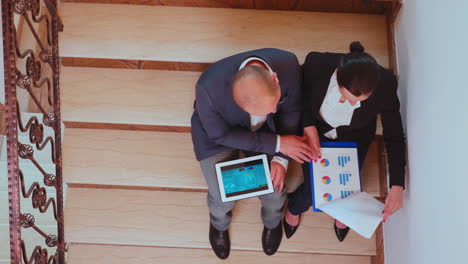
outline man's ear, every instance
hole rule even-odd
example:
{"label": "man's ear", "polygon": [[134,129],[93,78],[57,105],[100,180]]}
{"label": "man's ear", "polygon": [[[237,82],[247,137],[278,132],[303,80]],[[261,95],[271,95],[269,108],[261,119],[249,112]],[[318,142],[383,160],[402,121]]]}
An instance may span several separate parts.
{"label": "man's ear", "polygon": [[273,81],[274,83],[278,84],[279,82],[278,76],[276,72],[275,71],[272,75]]}

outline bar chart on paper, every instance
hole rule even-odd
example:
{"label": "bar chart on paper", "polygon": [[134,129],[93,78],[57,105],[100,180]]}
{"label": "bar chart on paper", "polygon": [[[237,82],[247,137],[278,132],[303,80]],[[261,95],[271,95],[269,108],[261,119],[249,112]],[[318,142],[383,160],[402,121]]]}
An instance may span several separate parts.
{"label": "bar chart on paper", "polygon": [[341,173],[340,175],[339,173],[340,183],[340,184],[346,186],[347,184],[350,180],[350,177],[353,175],[350,173]]}
{"label": "bar chart on paper", "polygon": [[351,161],[351,157],[349,156],[338,156],[338,162],[339,166],[343,167],[343,168],[345,167],[347,163]]}
{"label": "bar chart on paper", "polygon": [[343,191],[342,189],[341,194],[341,199],[342,199],[346,198],[355,192],[353,191]]}

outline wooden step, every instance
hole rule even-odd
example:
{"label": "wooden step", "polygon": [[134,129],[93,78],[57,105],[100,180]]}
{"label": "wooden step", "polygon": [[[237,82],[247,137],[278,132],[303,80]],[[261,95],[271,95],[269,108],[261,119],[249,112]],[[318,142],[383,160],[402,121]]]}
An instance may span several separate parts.
{"label": "wooden step", "polygon": [[234,263],[255,264],[259,263],[282,264],[287,264],[291,263],[298,264],[320,264],[324,263],[331,264],[339,264],[343,263],[352,264],[371,264],[370,257],[366,256],[348,256],[332,255],[310,254],[278,253],[273,257],[266,256],[263,252],[241,251],[233,250],[227,260],[219,260],[210,249],[167,248],[161,247],[144,247],[103,245],[70,244],[67,263],[72,264],[98,264],[105,263],[122,264],[145,263],[201,264]]}
{"label": "wooden step", "polygon": [[[162,191],[100,189],[89,188],[70,188],[65,212],[67,241],[73,243],[105,244],[196,248],[210,249],[208,238],[209,219],[205,193]],[[376,247],[375,236],[370,239],[366,239],[351,231],[346,240],[342,244],[337,240],[333,228],[333,219],[323,213],[316,213],[308,212],[303,215],[300,229],[292,239],[283,241],[279,251],[285,252],[357,255],[365,255],[372,256],[376,254]],[[261,240],[261,234],[263,227],[260,217],[260,203],[258,199],[253,198],[238,202],[233,212],[233,223],[231,227],[231,241],[233,250],[262,251]]]}
{"label": "wooden step", "polygon": [[[134,189],[154,189],[167,188],[201,190],[205,191],[207,188],[198,163],[195,158],[190,133],[172,133],[114,130],[75,129],[67,128],[65,132],[65,139],[63,143],[63,167],[65,182],[72,186],[79,185]],[[377,143],[374,143],[370,148],[366,165],[363,171],[363,189],[375,196],[380,196],[380,189],[378,155]],[[292,163],[287,177],[291,190],[295,189],[303,178],[300,171],[292,168],[297,166]]]}
{"label": "wooden step", "polygon": [[113,69],[68,67],[63,67],[61,79],[62,94],[62,119],[67,122],[116,123],[127,124],[171,126],[190,126],[190,118],[193,111],[193,106],[196,83],[200,74],[199,72],[170,71],[144,70]]}
{"label": "wooden step", "polygon": [[62,2],[89,3],[101,3],[124,4],[175,6],[207,7],[224,8],[264,9],[269,10],[289,10],[300,11],[323,12],[352,13],[383,14],[386,9],[386,1],[392,1],[390,0],[383,0],[368,2],[364,0],[330,0],[326,1],[316,0],[308,0],[304,1],[290,0],[275,1],[267,0],[239,0],[235,1],[231,0],[161,0],[156,1],[138,0],[62,0]]}
{"label": "wooden step", "polygon": [[207,187],[198,164],[195,158],[190,133],[170,133],[112,130],[72,129],[68,128],[65,133],[63,165],[65,182],[69,184],[86,184],[143,187],[182,188],[205,190]]}
{"label": "wooden step", "polygon": [[266,47],[273,47],[293,51],[302,63],[309,51],[346,52],[351,41],[360,40],[365,46],[367,51],[374,55],[383,66],[388,66],[388,61],[386,19],[384,15],[374,15],[254,10],[157,6],[91,4],[81,3],[60,3],[60,13],[66,29],[60,36],[60,53],[62,57],[72,57],[187,62],[206,62],[210,63],[239,52]]}
{"label": "wooden step", "polygon": [[[114,69],[79,67],[63,67],[61,79],[62,113],[62,119],[71,126],[78,127],[94,127],[101,126],[110,128],[112,124],[132,125],[162,128],[169,126],[184,127],[190,127],[190,119],[193,112],[195,85],[199,77],[200,72],[148,70]],[[382,131],[379,120],[377,134],[381,135]]]}

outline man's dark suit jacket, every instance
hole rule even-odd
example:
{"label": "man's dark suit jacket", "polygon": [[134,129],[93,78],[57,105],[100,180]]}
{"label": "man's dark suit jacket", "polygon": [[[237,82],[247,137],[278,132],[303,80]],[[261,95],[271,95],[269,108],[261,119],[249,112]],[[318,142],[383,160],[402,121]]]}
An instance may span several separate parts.
{"label": "man's dark suit jacket", "polygon": [[[192,138],[197,159],[202,160],[224,151],[232,149],[236,149],[269,154],[276,154],[277,134],[297,134],[300,125],[301,107],[301,82],[302,72],[296,56],[292,53],[278,49],[266,48],[234,55],[217,62],[208,68],[201,76],[196,85],[196,97],[194,113],[191,120],[192,130]],[[281,89],[281,97],[282,103],[278,105],[277,113],[268,114],[266,124],[259,130],[255,132],[250,131],[250,115],[239,107],[235,102],[232,95],[232,80],[243,61],[250,57],[258,57],[265,61],[278,76]],[[287,157],[281,154],[279,156]]]}
{"label": "man's dark suit jacket", "polygon": [[[380,76],[380,82],[377,88],[367,100],[361,102],[361,107],[354,111],[350,125],[336,128],[339,141],[355,141],[368,146],[374,137],[376,129],[376,120],[377,114],[381,114],[384,137],[388,158],[390,178],[390,186],[396,185],[404,186],[405,182],[405,168],[406,164],[405,151],[405,140],[400,112],[400,103],[397,94],[397,81],[394,75],[387,70],[381,67]],[[303,105],[304,111],[302,121],[302,127],[316,126],[319,132],[323,134],[334,129],[320,117],[319,111],[326,95],[331,77],[334,72],[337,68],[341,59],[344,54],[311,52],[309,53],[303,66],[303,75],[304,83],[303,92],[304,98]]]}

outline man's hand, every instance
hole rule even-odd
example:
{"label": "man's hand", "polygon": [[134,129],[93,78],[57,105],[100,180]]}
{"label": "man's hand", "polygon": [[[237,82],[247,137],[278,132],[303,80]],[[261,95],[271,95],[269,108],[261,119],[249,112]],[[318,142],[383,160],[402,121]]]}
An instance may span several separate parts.
{"label": "man's hand", "polygon": [[280,152],[286,155],[300,163],[306,162],[310,162],[313,156],[310,146],[304,142],[306,137],[300,137],[292,135],[285,135],[281,137]]}
{"label": "man's hand", "polygon": [[282,193],[284,185],[284,181],[286,172],[285,168],[279,163],[277,162],[272,162],[271,165],[271,176],[274,188],[277,189],[278,189],[279,193]]}
{"label": "man's hand", "polygon": [[394,185],[391,189],[386,199],[385,204],[385,208],[383,212],[384,216],[383,221],[385,223],[388,217],[395,213],[395,212],[403,207],[403,187]]}
{"label": "man's hand", "polygon": [[316,161],[321,158],[321,152],[320,141],[317,130],[315,126],[311,126],[304,128],[304,135],[306,139],[306,143],[310,146],[312,152],[312,156],[311,158],[315,161]]}

